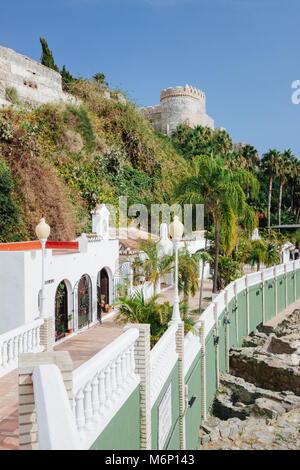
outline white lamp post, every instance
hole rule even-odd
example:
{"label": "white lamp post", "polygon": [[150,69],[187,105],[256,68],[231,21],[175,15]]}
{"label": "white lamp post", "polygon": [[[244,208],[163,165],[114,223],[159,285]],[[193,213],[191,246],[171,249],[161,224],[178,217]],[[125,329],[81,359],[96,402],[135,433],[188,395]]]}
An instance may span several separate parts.
{"label": "white lamp post", "polygon": [[44,306],[45,296],[44,292],[45,278],[45,250],[46,242],[50,234],[50,226],[46,223],[44,218],[41,218],[41,219],[35,230],[37,237],[38,237],[41,244],[42,250],[42,286],[40,304],[40,315],[41,317],[45,317],[46,315],[44,311]]}
{"label": "white lamp post", "polygon": [[179,243],[184,231],[184,227],[177,216],[175,216],[173,221],[170,225],[169,230],[171,235],[174,242],[175,262],[175,268],[174,291],[174,302],[172,318],[172,323],[177,323],[181,322],[180,312],[179,305],[178,282],[178,253]]}

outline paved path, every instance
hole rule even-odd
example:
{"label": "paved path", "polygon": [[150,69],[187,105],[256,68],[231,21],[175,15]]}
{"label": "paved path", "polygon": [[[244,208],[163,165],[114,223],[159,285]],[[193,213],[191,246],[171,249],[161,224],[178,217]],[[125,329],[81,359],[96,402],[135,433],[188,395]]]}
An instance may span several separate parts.
{"label": "paved path", "polygon": [[[121,335],[123,331],[121,326],[114,324],[112,320],[108,320],[101,325],[94,326],[53,348],[58,351],[69,351],[74,365],[74,370],[83,363],[91,358],[108,344]],[[18,369],[15,370],[1,378],[0,379],[0,450],[18,450]]]}
{"label": "paved path", "polygon": [[[174,295],[174,289],[170,289],[162,293],[159,298],[158,301],[160,303],[167,301],[172,305],[173,305]],[[207,298],[211,299],[212,293],[212,286],[213,284],[211,280],[207,279],[205,279],[203,283],[203,298]],[[198,291],[195,296],[196,297],[189,296],[189,302],[188,302],[190,311],[191,310],[198,310],[199,308],[199,301],[200,291]],[[202,308],[206,308],[209,304],[211,300],[203,300],[202,303]],[[199,315],[198,311],[196,315],[196,316]],[[181,297],[182,299],[182,294]]]}

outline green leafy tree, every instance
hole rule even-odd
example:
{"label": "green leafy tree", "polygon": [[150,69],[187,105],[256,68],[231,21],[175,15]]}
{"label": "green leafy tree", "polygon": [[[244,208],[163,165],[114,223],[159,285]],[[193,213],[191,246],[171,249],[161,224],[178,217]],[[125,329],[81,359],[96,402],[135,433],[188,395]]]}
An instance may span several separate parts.
{"label": "green leafy tree", "polygon": [[14,188],[13,180],[10,169],[6,165],[2,159],[0,159],[0,238],[2,241],[6,241],[6,238],[19,222],[18,211],[12,199],[12,192]]}
{"label": "green leafy tree", "polygon": [[267,227],[270,232],[271,211],[272,191],[274,178],[278,177],[280,165],[280,160],[281,156],[280,152],[275,149],[272,149],[267,153],[263,155],[262,162],[262,168],[265,175],[269,178],[268,193],[267,219]]}
{"label": "green leafy tree", "polygon": [[107,83],[105,74],[101,73],[96,73],[93,77],[94,82],[100,87],[107,87],[108,85],[108,81]]}
{"label": "green leafy tree", "polygon": [[[150,324],[151,343],[152,347],[159,339],[167,329],[172,317],[173,307],[169,302],[165,302],[162,304],[157,303],[158,296],[154,296],[146,301],[142,292],[139,292],[130,297],[124,296],[119,298],[116,304],[119,308],[119,312],[116,320],[123,323],[133,323]],[[187,316],[187,305],[181,302],[180,307],[181,317],[184,323],[185,333],[192,329],[195,333],[194,325],[194,321]]]}
{"label": "green leafy tree", "polygon": [[231,282],[243,276],[243,272],[242,265],[239,261],[233,260],[231,256],[226,256],[220,255],[219,260],[218,280],[217,281],[219,290],[224,289]]}
{"label": "green leafy tree", "polygon": [[47,41],[43,38],[40,38],[40,41],[42,48],[41,64],[45,65],[45,66],[50,68],[58,72],[59,72],[59,69],[57,65],[55,64],[52,52],[49,48]]}
{"label": "green leafy tree", "polygon": [[282,202],[282,198],[283,186],[287,184],[288,178],[291,174],[292,168],[292,160],[293,156],[291,150],[289,149],[282,154],[280,159],[279,162],[278,174],[279,178],[279,185],[278,208],[278,225],[281,225],[281,216]]}
{"label": "green leafy tree", "polygon": [[188,297],[190,293],[194,298],[199,287],[199,266],[200,256],[197,254],[191,255],[185,246],[185,248],[179,251],[178,262],[179,260],[178,271],[178,282],[179,292],[183,292],[183,299],[184,303],[188,303]]}
{"label": "green leafy tree", "polygon": [[254,196],[258,189],[258,183],[253,174],[245,170],[230,171],[221,157],[217,156],[215,158],[205,155],[195,157],[193,164],[192,175],[182,179],[175,189],[175,196],[180,203],[204,204],[206,213],[210,213],[213,219],[215,232],[215,246],[214,263],[213,292],[217,293],[218,263],[221,240],[228,253],[232,250],[236,241],[237,221],[243,218],[249,232],[253,230],[255,226],[255,216],[246,218],[244,216],[247,208],[249,214],[253,212],[246,203],[246,198],[243,188],[247,183]]}
{"label": "green leafy tree", "polygon": [[74,77],[71,74],[66,68],[64,64],[60,72],[64,83],[69,84],[73,82],[74,81]]}
{"label": "green leafy tree", "polygon": [[173,267],[173,263],[174,257],[168,255],[160,256],[157,247],[156,242],[150,239],[148,240],[142,240],[139,245],[140,250],[146,254],[146,259],[140,255],[136,257],[133,261],[132,266],[134,273],[135,280],[139,280],[144,278],[147,282],[153,283],[154,289],[154,293],[156,294],[161,277],[169,273]]}

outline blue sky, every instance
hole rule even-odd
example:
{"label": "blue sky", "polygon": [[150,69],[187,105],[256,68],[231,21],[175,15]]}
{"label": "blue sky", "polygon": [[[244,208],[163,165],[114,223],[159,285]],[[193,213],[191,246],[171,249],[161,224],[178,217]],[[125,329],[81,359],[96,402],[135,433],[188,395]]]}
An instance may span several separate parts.
{"label": "blue sky", "polygon": [[207,111],[215,120],[217,125],[225,126],[235,141],[244,141],[256,146],[262,154],[271,147],[282,149],[290,147],[300,160],[300,105],[291,104],[292,82],[300,78],[300,0],[51,0],[12,0],[1,4],[0,15],[0,43],[39,61],[41,54],[39,36],[46,37],[58,66],[66,65],[73,75],[90,77],[97,72],[105,73],[112,87],[121,87],[138,105],[154,105],[159,103],[160,90],[169,86],[190,84],[203,90],[207,95]]}

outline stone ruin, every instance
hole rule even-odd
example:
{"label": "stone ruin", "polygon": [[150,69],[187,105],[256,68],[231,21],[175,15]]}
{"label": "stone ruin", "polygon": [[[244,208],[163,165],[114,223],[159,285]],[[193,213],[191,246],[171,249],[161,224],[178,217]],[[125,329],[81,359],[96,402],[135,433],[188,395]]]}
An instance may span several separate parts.
{"label": "stone ruin", "polygon": [[254,333],[243,339],[243,347],[238,349],[232,349],[230,353],[230,374],[224,373],[220,375],[220,389],[212,405],[211,414],[201,427],[200,434],[200,441],[203,449],[228,449],[245,450],[254,449],[258,450],[293,449],[300,449],[300,310],[297,309],[286,319],[275,328],[261,324]]}

